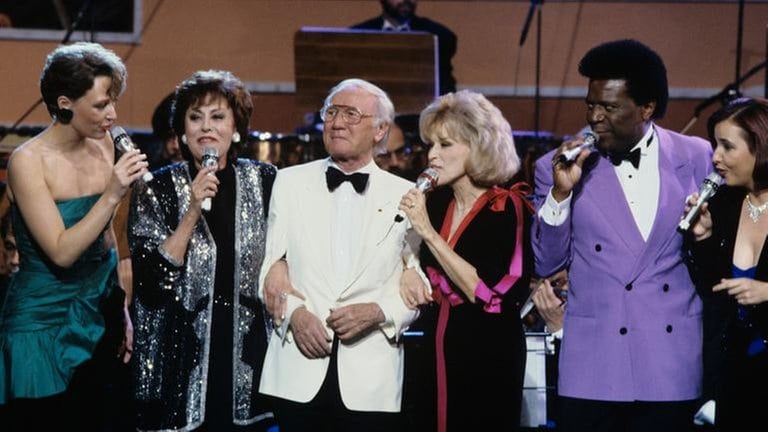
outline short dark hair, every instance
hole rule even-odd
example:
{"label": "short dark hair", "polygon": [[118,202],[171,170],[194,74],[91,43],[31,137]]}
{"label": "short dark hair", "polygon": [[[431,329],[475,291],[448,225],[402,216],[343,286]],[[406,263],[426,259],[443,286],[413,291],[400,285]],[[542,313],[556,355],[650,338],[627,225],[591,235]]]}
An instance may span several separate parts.
{"label": "short dark hair", "polygon": [[[204,102],[207,96],[222,97],[226,99],[234,114],[235,127],[242,139],[237,143],[232,143],[227,156],[230,161],[234,160],[239,153],[243,143],[247,141],[249,136],[249,124],[253,108],[251,96],[242,81],[229,71],[219,70],[196,71],[178,86],[175,92],[174,102],[172,106],[172,127],[177,137],[182,137],[185,132],[185,116],[188,109]],[[180,149],[184,159],[191,162],[193,158],[191,153],[186,145],[181,145]]]}
{"label": "short dark hair", "polygon": [[731,120],[746,133],[748,150],[756,157],[752,177],[757,191],[768,188],[768,100],[757,98],[738,98],[728,103],[712,114],[708,120],[707,126],[709,138],[713,146],[716,146],[715,133],[715,128],[718,123],[727,120]]}
{"label": "short dark hair", "polygon": [[110,95],[113,99],[117,99],[122,93],[125,88],[127,72],[122,60],[113,52],[96,43],[80,42],[74,44],[60,46],[48,54],[40,79],[41,94],[47,109],[53,117],[58,111],[58,96],[65,96],[74,101],[82,96],[93,87],[95,78],[99,76],[106,76],[112,79]]}
{"label": "short dark hair", "polygon": [[174,100],[175,92],[171,92],[158,104],[153,113],[151,121],[153,135],[162,141],[165,141],[176,136],[171,126],[172,105]]}
{"label": "short dark hair", "polygon": [[654,101],[657,105],[651,118],[658,119],[663,117],[666,111],[668,99],[668,86],[666,70],[663,60],[657,53],[637,40],[629,39],[622,39],[601,44],[589,50],[580,61],[578,70],[581,75],[593,80],[625,79],[628,96],[637,104],[642,105]]}

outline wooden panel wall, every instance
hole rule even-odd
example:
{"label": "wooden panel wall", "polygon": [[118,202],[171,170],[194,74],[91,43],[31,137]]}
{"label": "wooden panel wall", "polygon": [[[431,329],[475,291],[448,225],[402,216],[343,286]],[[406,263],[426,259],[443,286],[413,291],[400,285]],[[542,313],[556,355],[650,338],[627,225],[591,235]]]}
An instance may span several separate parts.
{"label": "wooden panel wall", "polygon": [[[153,107],[180,81],[198,69],[227,68],[260,90],[254,97],[257,106],[252,125],[255,129],[288,132],[302,124],[306,112],[297,107],[294,92],[293,36],[301,26],[345,27],[379,14],[379,0],[144,0],[145,32],[140,45],[113,44],[108,45],[127,60],[129,72],[128,88],[119,105],[119,122],[129,128],[149,128]],[[584,120],[581,94],[586,84],[576,71],[576,63],[588,48],[605,40],[628,37],[639,39],[656,49],[667,62],[670,84],[676,97],[663,124],[679,131],[690,118],[696,103],[734,80],[737,13],[737,1],[703,2],[556,1],[545,1],[542,9],[541,50],[542,129],[560,134],[573,133]],[[458,87],[476,89],[493,94],[515,129],[529,130],[533,127],[531,94],[535,84],[536,23],[522,47],[517,44],[530,1],[524,0],[498,1],[419,1],[418,13],[441,22],[455,31],[460,42],[454,64]],[[56,46],[56,42],[0,41],[0,124],[12,124],[39,96],[37,82],[45,54]],[[745,6],[742,65],[743,72],[765,59],[765,33],[768,20],[768,1],[748,1]],[[744,83],[744,88],[761,93],[765,79],[761,73]],[[41,106],[26,120],[31,124],[45,124],[50,120]],[[690,132],[703,134],[702,120]]]}

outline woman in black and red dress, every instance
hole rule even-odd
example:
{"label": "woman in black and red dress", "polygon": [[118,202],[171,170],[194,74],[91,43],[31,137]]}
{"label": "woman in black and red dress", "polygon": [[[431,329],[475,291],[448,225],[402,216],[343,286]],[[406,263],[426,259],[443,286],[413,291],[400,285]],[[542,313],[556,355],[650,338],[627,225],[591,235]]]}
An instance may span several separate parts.
{"label": "woman in black and red dress", "polygon": [[512,431],[519,428],[526,349],[518,304],[527,294],[532,266],[528,227],[531,213],[522,182],[507,188],[499,186],[508,182],[520,168],[510,126],[499,110],[482,95],[467,90],[442,96],[421,112],[420,127],[422,138],[429,146],[429,166],[438,172],[437,189],[426,197],[415,188],[403,196],[400,206],[423,239],[421,263],[431,281],[432,293],[403,290],[403,299],[411,307],[428,303],[433,298],[438,304],[437,327],[435,331],[437,423],[437,431],[480,430],[497,430]]}

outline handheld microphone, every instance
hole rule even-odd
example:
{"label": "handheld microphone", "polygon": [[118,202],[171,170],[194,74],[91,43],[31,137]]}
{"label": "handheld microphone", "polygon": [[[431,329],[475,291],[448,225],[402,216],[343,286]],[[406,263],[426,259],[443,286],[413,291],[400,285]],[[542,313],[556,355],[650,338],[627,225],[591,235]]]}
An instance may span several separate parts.
{"label": "handheld microphone", "polygon": [[[415,188],[423,193],[425,193],[434,188],[437,182],[439,174],[435,169],[431,168],[426,168],[423,172],[419,174],[416,181]],[[399,211],[395,217],[395,222],[402,222],[405,218],[403,214]]]}
{"label": "handheld microphone", "polygon": [[[201,162],[203,168],[212,168],[218,166],[218,157],[219,159],[218,149],[214,147],[204,147],[202,158],[202,164]],[[202,210],[207,211],[211,211],[211,198],[207,197],[202,201],[201,206]],[[212,172],[207,175],[214,175]]]}
{"label": "handheld microphone", "polygon": [[[520,310],[520,318],[522,319],[531,312],[531,311],[535,306],[533,299],[534,295],[539,288],[537,285],[530,293]],[[558,280],[550,280],[554,293],[564,304],[567,300],[567,289],[564,289],[560,286],[565,282],[561,282]]]}
{"label": "handheld microphone", "polygon": [[566,150],[556,158],[554,164],[561,163],[570,163],[574,162],[582,150],[586,150],[593,151],[597,142],[599,141],[599,136],[592,131],[588,131],[583,134],[583,142],[576,147]]}
{"label": "handheld microphone", "polygon": [[712,197],[717,191],[722,180],[721,176],[716,172],[712,172],[703,180],[700,187],[698,199],[696,203],[688,212],[678,225],[678,231],[683,232],[687,231],[690,227],[691,224],[698,216],[704,203]]}
{"label": "handheld microphone", "polygon": [[[138,149],[137,148],[126,131],[122,127],[118,126],[113,126],[110,131],[111,136],[115,146],[120,152],[125,153],[131,151]],[[145,182],[150,182],[153,178],[152,172],[148,172],[143,175],[142,178]]]}

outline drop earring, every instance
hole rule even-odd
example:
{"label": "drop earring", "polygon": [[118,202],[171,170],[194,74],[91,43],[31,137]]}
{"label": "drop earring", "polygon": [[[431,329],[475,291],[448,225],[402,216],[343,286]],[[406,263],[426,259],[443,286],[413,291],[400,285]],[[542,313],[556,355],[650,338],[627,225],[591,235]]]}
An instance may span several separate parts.
{"label": "drop earring", "polygon": [[235,143],[239,143],[241,139],[240,133],[236,131],[232,136],[232,141]]}
{"label": "drop earring", "polygon": [[185,134],[182,134],[181,139],[182,143],[186,145],[187,143],[187,138]]}

